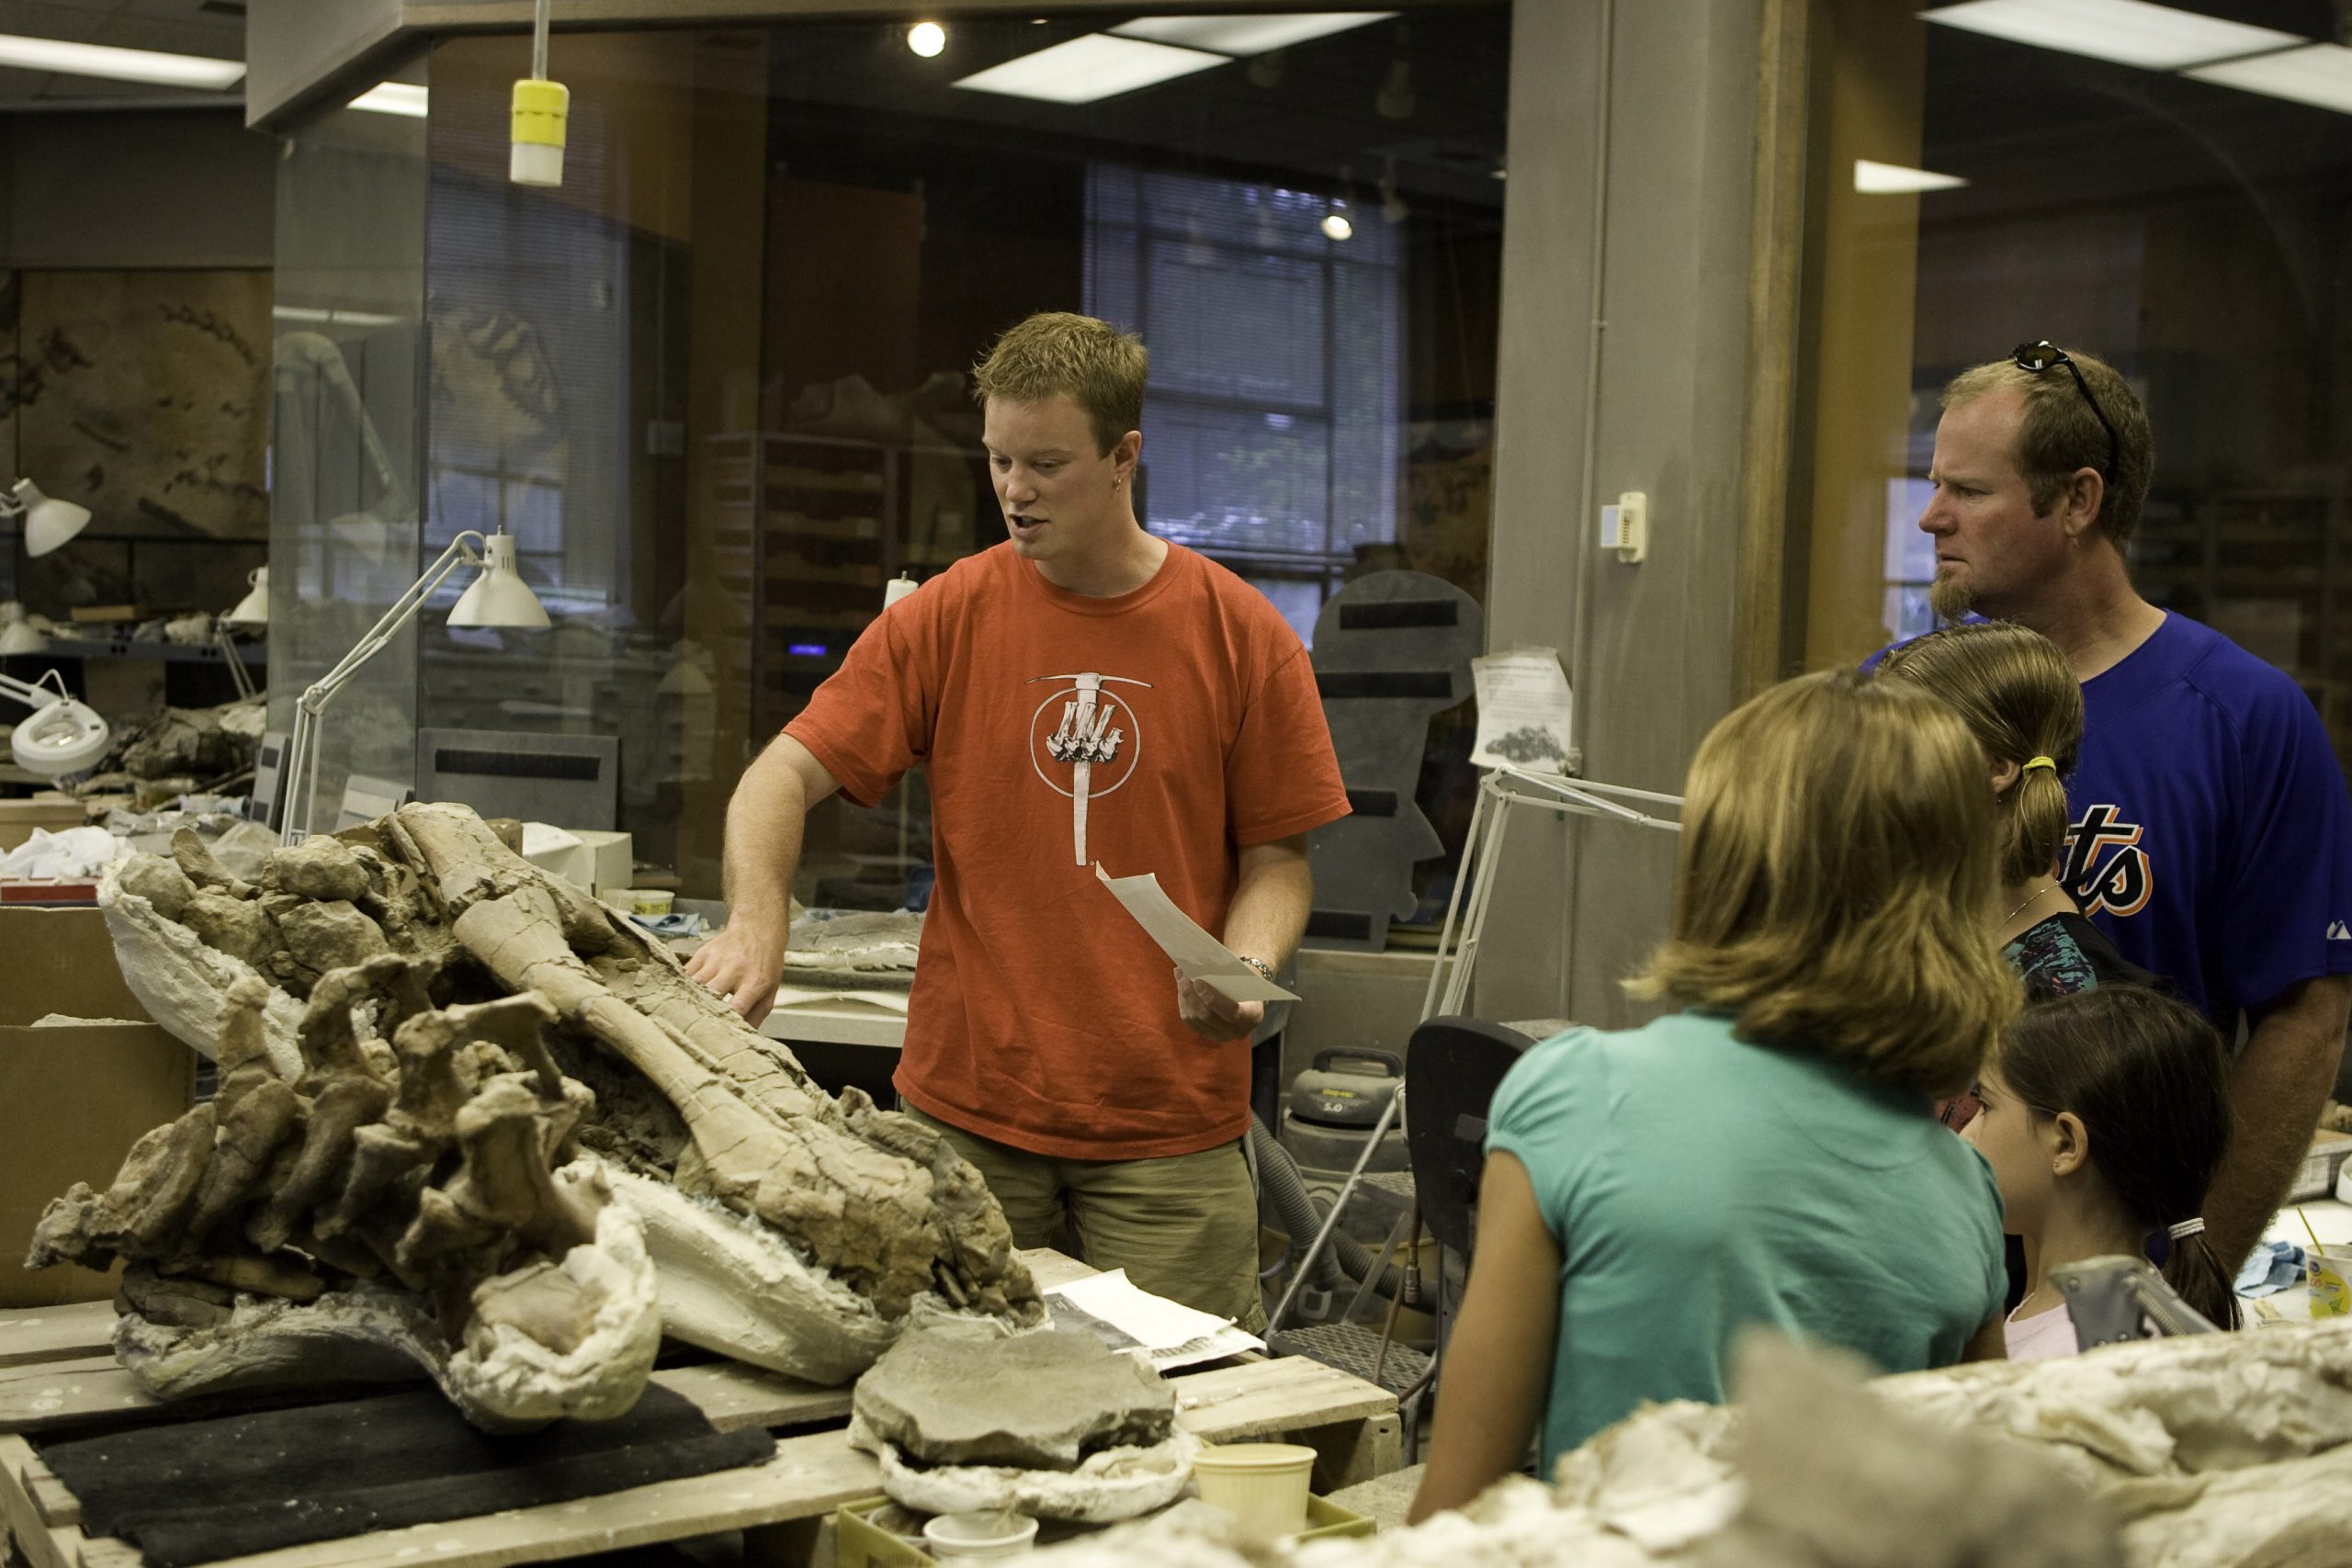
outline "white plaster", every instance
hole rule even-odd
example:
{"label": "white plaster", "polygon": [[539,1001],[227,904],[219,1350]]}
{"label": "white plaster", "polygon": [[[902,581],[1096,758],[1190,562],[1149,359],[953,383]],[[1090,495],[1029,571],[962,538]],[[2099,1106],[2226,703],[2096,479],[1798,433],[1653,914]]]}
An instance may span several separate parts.
{"label": "white plaster", "polygon": [[1130,1519],[1177,1500],[1190,1481],[1192,1459],[1203,1444],[1180,1427],[1164,1442],[1147,1448],[1114,1448],[1091,1455],[1071,1471],[1025,1470],[997,1466],[910,1464],[895,1445],[875,1435],[859,1417],[853,1416],[849,1429],[851,1444],[876,1456],[885,1492],[902,1506],[933,1514],[977,1510],[1009,1509],[1043,1518],[1103,1523]]}

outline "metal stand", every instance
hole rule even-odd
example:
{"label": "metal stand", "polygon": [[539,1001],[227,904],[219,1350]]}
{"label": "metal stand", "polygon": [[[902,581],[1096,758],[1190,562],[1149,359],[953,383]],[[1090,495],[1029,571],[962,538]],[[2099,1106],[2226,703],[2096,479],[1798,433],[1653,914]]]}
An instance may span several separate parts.
{"label": "metal stand", "polygon": [[[1480,939],[1501,863],[1510,807],[1528,807],[1616,820],[1638,827],[1679,833],[1681,824],[1619,803],[1629,800],[1679,810],[1681,796],[1566,778],[1504,766],[1485,771],[1464,847],[1462,874],[1457,876],[1440,937],[1419,1020],[1463,1013]],[[1402,1111],[1407,1096],[1401,1088],[1382,1112],[1312,1241],[1297,1262],[1290,1283],[1269,1320],[1266,1334],[1270,1340],[1290,1312],[1362,1181],[1373,1154]],[[1464,908],[1464,885],[1471,888],[1466,913]]]}
{"label": "metal stand", "polygon": [[[1627,799],[1679,809],[1683,799],[1677,795],[1534,773],[1509,765],[1488,770],[1481,780],[1463,852],[1464,874],[1457,876],[1440,938],[1420,1018],[1464,1013],[1469,982],[1501,860],[1510,807],[1522,806],[1620,820],[1634,826],[1679,833],[1681,825],[1616,803]],[[1465,884],[1470,886],[1468,913],[1462,915],[1458,942],[1455,923],[1462,909]]]}

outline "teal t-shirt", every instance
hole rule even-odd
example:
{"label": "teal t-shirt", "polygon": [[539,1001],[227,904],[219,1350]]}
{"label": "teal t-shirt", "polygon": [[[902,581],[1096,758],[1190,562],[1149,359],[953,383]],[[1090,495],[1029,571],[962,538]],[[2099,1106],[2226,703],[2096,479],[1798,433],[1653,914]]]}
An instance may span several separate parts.
{"label": "teal t-shirt", "polygon": [[1546,1227],[1561,1246],[1560,1313],[1542,1447],[1544,1467],[1647,1401],[1724,1402],[1731,1346],[1745,1325],[1767,1324],[1860,1352],[1890,1372],[1953,1363],[1977,1328],[2001,1315],[2005,1284],[2000,1198],[1987,1162],[1935,1118],[1927,1098],[1875,1086],[1826,1057],[1739,1042],[1725,1017],[1686,1011],[1624,1032],[1574,1030],[1533,1046],[1507,1076],[1493,1101],[1487,1151],[1510,1153],[1527,1168]]}

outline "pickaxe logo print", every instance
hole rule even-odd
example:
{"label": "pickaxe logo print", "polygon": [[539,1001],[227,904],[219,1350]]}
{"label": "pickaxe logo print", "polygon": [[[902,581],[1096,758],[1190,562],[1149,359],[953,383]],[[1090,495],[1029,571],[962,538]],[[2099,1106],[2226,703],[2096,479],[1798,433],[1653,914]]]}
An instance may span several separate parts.
{"label": "pickaxe logo print", "polygon": [[[1142,746],[1142,729],[1134,709],[1106,686],[1122,685],[1149,689],[1148,682],[1089,671],[1036,677],[1027,683],[1056,682],[1056,688],[1034,711],[1029,739],[1033,766],[1046,785],[1071,800],[1075,864],[1087,865],[1087,828],[1090,801],[1112,795],[1131,777]],[[1064,766],[1069,770],[1067,786],[1057,776]]]}

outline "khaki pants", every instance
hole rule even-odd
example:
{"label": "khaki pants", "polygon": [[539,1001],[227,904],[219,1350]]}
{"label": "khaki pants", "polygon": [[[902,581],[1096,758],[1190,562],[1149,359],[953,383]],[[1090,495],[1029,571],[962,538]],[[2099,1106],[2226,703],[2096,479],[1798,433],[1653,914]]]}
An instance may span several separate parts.
{"label": "khaki pants", "polygon": [[1083,1261],[1106,1271],[1123,1268],[1136,1287],[1260,1331],[1266,1320],[1257,1284],[1258,1225],[1254,1191],[1238,1141],[1189,1155],[1123,1161],[1081,1160],[1034,1154],[947,1125],[907,1105],[905,1112],[936,1130],[978,1170],[1007,1215],[1016,1247],[1060,1245],[1067,1227],[1077,1232]]}

